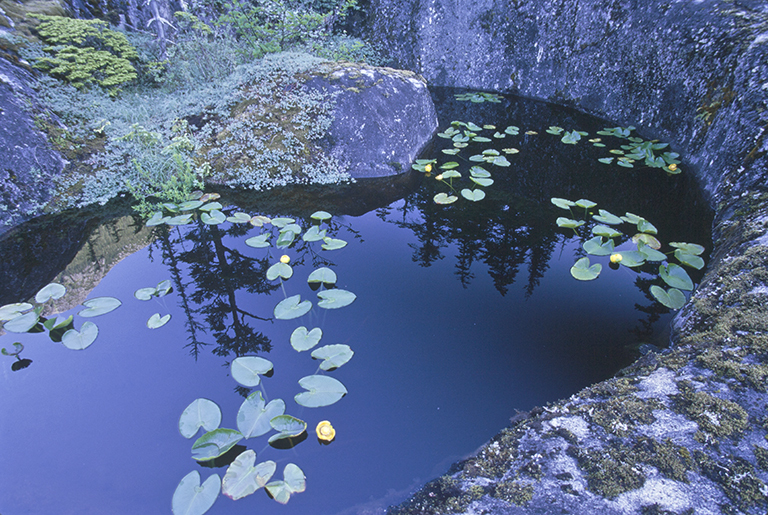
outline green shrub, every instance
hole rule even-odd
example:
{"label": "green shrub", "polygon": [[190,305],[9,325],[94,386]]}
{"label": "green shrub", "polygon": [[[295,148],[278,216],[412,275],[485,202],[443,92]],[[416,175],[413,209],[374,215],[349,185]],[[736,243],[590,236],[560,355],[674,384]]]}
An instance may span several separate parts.
{"label": "green shrub", "polygon": [[139,59],[136,50],[122,33],[108,29],[107,23],[101,20],[82,20],[57,16],[33,15],[42,22],[35,29],[38,36],[45,44],[43,51],[46,55],[35,58],[33,66],[69,83],[81,90],[90,84],[97,84],[107,90],[113,95],[117,94],[121,86],[137,78],[137,73],[131,61]]}

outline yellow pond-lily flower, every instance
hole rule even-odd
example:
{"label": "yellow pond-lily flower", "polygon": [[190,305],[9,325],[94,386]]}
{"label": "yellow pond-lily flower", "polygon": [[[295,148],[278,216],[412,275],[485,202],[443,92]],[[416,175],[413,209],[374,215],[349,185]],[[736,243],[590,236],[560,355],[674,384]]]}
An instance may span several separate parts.
{"label": "yellow pond-lily flower", "polygon": [[444,175],[440,174],[435,177],[436,180],[441,181],[443,180],[443,176]]}
{"label": "yellow pond-lily flower", "polygon": [[668,166],[669,170],[673,171],[677,170],[677,164],[673,163]]}
{"label": "yellow pond-lily flower", "polygon": [[282,255],[280,259],[280,262],[286,264],[288,264],[290,261],[290,257],[287,255]]}
{"label": "yellow pond-lily flower", "polygon": [[428,163],[429,164],[426,164],[424,168],[425,172],[430,173],[432,170],[432,165]]}
{"label": "yellow pond-lily flower", "polygon": [[335,430],[329,421],[325,420],[318,423],[316,429],[316,433],[319,440],[327,442],[331,442],[335,438],[336,432]]}
{"label": "yellow pond-lily flower", "polygon": [[610,256],[610,262],[613,263],[620,263],[622,260],[622,255],[617,253],[615,253]]}

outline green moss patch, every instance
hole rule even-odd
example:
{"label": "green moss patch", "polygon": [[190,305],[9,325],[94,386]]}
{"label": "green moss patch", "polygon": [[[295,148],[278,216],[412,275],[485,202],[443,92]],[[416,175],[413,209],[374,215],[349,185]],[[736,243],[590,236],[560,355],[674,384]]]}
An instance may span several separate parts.
{"label": "green moss patch", "polygon": [[514,505],[520,506],[524,506],[532,500],[534,491],[534,487],[529,484],[525,484],[514,481],[497,483],[491,495],[494,497]]}
{"label": "green moss patch", "polygon": [[698,423],[700,429],[716,437],[733,436],[745,430],[748,426],[748,413],[740,406],[734,402],[716,397],[704,392],[695,390],[692,384],[686,381],[679,381],[678,386],[680,393],[674,396],[675,406],[679,411]]}
{"label": "green moss patch", "polygon": [[638,467],[636,458],[629,450],[612,447],[602,451],[593,451],[570,447],[567,453],[577,460],[579,466],[586,474],[588,489],[598,495],[612,499],[623,493],[641,488],[645,482],[645,477]]}

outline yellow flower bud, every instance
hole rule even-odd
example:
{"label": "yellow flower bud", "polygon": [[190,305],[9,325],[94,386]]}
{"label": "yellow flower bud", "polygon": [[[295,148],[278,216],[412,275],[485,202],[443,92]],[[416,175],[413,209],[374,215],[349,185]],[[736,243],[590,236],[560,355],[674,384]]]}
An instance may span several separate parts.
{"label": "yellow flower bud", "polygon": [[620,263],[622,260],[622,255],[617,253],[615,253],[610,256],[610,262],[613,263]]}
{"label": "yellow flower bud", "polygon": [[436,180],[441,181],[443,180],[443,176],[444,175],[440,174],[435,177]]}
{"label": "yellow flower bud", "polygon": [[280,259],[280,262],[286,264],[288,264],[290,261],[290,257],[287,255],[282,255]]}
{"label": "yellow flower bud", "polygon": [[677,170],[677,165],[673,163],[668,166],[669,170],[673,171]]}
{"label": "yellow flower bud", "polygon": [[316,427],[316,433],[319,440],[327,442],[331,442],[335,437],[336,432],[329,421],[325,420],[320,422]]}
{"label": "yellow flower bud", "polygon": [[425,170],[425,172],[430,173],[432,170],[432,165],[430,164],[426,164],[424,168]]}

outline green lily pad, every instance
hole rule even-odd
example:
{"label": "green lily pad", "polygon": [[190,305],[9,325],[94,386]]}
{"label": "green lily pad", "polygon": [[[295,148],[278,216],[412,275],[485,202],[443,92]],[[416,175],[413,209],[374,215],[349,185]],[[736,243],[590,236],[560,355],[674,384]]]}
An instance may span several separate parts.
{"label": "green lily pad", "polygon": [[319,328],[314,328],[309,332],[306,327],[301,326],[296,328],[291,335],[290,340],[292,347],[298,352],[309,350],[318,344],[322,337],[322,330]]}
{"label": "green lily pad", "polygon": [[671,242],[669,245],[684,252],[690,254],[697,255],[701,255],[706,249],[702,246],[697,244],[682,242]]}
{"label": "green lily pad", "polygon": [[320,247],[325,250],[335,250],[340,249],[346,246],[347,242],[343,240],[329,237],[323,238],[324,244]]}
{"label": "green lily pad", "polygon": [[636,225],[641,221],[645,219],[643,218],[630,212],[626,212],[624,217],[621,218],[626,222]]}
{"label": "green lily pad", "polygon": [[637,229],[642,233],[657,234],[657,228],[652,224],[643,218],[642,220],[638,221],[637,225]]}
{"label": "green lily pad", "polygon": [[181,203],[178,207],[180,211],[188,211],[196,209],[204,205],[204,203],[198,200],[191,200]]}
{"label": "green lily pad", "polygon": [[323,240],[326,236],[326,229],[320,230],[319,226],[313,225],[303,234],[302,239],[306,242],[311,242]]}
{"label": "green lily pad", "polygon": [[265,248],[270,246],[270,244],[267,240],[271,237],[271,233],[266,232],[259,235],[249,238],[245,240],[245,244],[253,248]]}
{"label": "green lily pad", "polygon": [[446,179],[461,178],[461,174],[457,171],[455,170],[449,170],[441,174],[443,179]]}
{"label": "green lily pad", "polygon": [[490,178],[484,178],[476,177],[472,176],[474,177],[470,177],[470,180],[480,186],[487,187],[493,184],[494,180]]}
{"label": "green lily pad", "polygon": [[257,390],[248,396],[241,405],[237,415],[237,425],[238,429],[245,438],[251,438],[261,436],[269,432],[272,428],[270,422],[273,418],[284,414],[285,410],[285,402],[281,399],[275,399],[266,404],[260,391]]}
{"label": "green lily pad", "polygon": [[558,207],[562,209],[569,210],[569,212],[571,207],[575,206],[575,203],[569,200],[561,198],[556,198],[551,198],[551,203]]}
{"label": "green lily pad", "polygon": [[585,251],[589,254],[597,256],[603,256],[612,254],[614,250],[614,243],[612,239],[608,239],[605,243],[600,235],[584,242],[583,247]]}
{"label": "green lily pad", "polygon": [[202,211],[210,212],[213,211],[221,211],[223,208],[222,204],[214,201],[215,202],[210,202],[198,208]]}
{"label": "green lily pad", "polygon": [[656,285],[651,285],[650,290],[651,294],[663,305],[668,308],[675,310],[682,308],[686,301],[685,295],[678,288],[671,288],[667,291]]}
{"label": "green lily pad", "polygon": [[451,204],[457,201],[458,197],[453,195],[449,195],[446,193],[442,192],[435,195],[433,199],[435,203],[445,205]]}
{"label": "green lily pad", "polygon": [[[471,190],[466,188],[461,190],[461,194],[465,199],[476,202],[484,199],[486,195],[484,191],[479,189]],[[471,179],[475,182],[475,177]]]}
{"label": "green lily pad", "polygon": [[356,298],[355,294],[346,290],[343,290],[335,288],[318,292],[317,295],[321,300],[317,303],[319,307],[327,309],[336,309],[344,307],[352,303]]}
{"label": "green lily pad", "polygon": [[684,251],[684,250],[677,248],[674,253],[675,257],[683,264],[687,265],[700,270],[704,267],[705,263],[703,259],[699,256]]}
{"label": "green lily pad", "polygon": [[164,224],[170,220],[170,217],[164,216],[162,212],[163,211],[159,211],[154,213],[147,221],[145,225],[149,227],[156,226]]}
{"label": "green lily pad", "polygon": [[295,232],[289,229],[284,229],[280,231],[276,244],[276,248],[286,248],[290,246],[294,241],[296,236]]}
{"label": "green lily pad", "polygon": [[299,380],[299,385],[303,388],[308,391],[300,393],[295,396],[295,400],[299,405],[310,408],[327,406],[335,403],[348,393],[347,390],[341,382],[331,377],[319,375],[306,376]]}
{"label": "green lily pad", "polygon": [[254,466],[256,459],[256,455],[255,451],[249,449],[240,454],[229,466],[222,482],[222,493],[228,497],[234,500],[240,499],[253,493],[267,484],[275,472],[277,467],[275,462],[270,460],[258,464]]}
{"label": "green lily pad", "polygon": [[212,431],[218,428],[221,422],[222,415],[219,406],[214,402],[208,399],[202,398],[198,398],[188,405],[183,412],[179,420],[179,431],[183,437],[189,439],[193,437],[201,427],[207,432]]}
{"label": "green lily pad", "polygon": [[88,309],[81,310],[77,315],[84,317],[93,317],[102,315],[110,312],[121,306],[121,301],[113,297],[97,297],[84,301],[82,304]]}
{"label": "green lily pad", "polygon": [[353,357],[354,353],[348,345],[342,344],[333,344],[318,348],[311,353],[312,358],[323,360],[320,366],[321,369],[327,371],[333,370],[340,367],[349,361]]}
{"label": "green lily pad", "polygon": [[651,248],[657,250],[661,248],[661,244],[658,239],[650,234],[646,233],[636,233],[632,238],[632,243],[638,244],[641,242]]}
{"label": "green lily pad", "polygon": [[645,255],[638,251],[621,251],[617,253],[620,254],[622,258],[620,262],[621,265],[632,268],[640,266],[645,263]]}
{"label": "green lily pad", "polygon": [[161,317],[159,313],[154,313],[148,320],[146,326],[151,329],[155,329],[161,327],[167,323],[171,318],[171,314],[167,314]]}
{"label": "green lily pad", "polygon": [[226,215],[222,211],[216,210],[212,210],[209,212],[204,212],[200,214],[200,219],[204,224],[211,225],[218,225],[225,222],[227,219]]}
{"label": "green lily pad", "polygon": [[231,376],[240,384],[247,387],[256,387],[260,382],[260,375],[266,374],[273,369],[273,363],[266,359],[256,356],[236,357],[231,363]]}
{"label": "green lily pad", "polygon": [[606,164],[611,164],[614,159],[613,157],[608,157],[604,158],[600,158],[597,160],[601,163]]}
{"label": "green lily pad", "polygon": [[271,482],[265,487],[271,497],[276,501],[282,504],[286,504],[289,500],[291,495],[305,491],[306,487],[306,480],[303,471],[294,464],[290,463],[286,465],[283,473],[284,479],[280,481]]}
{"label": "green lily pad", "polygon": [[580,199],[575,202],[575,205],[584,209],[590,209],[596,206],[597,204],[587,199]]}
{"label": "green lily pad", "polygon": [[458,167],[460,163],[453,161],[449,161],[439,166],[439,169],[444,170],[451,170]]}
{"label": "green lily pad", "polygon": [[671,287],[689,291],[693,289],[693,283],[690,277],[687,273],[681,266],[674,264],[669,264],[668,266],[660,265],[659,270],[659,274],[663,281]]}
{"label": "green lily pad", "polygon": [[279,415],[270,419],[270,426],[279,433],[269,438],[268,443],[272,444],[281,440],[295,438],[305,432],[307,426],[306,422],[289,415]]}
{"label": "green lily pad", "polygon": [[250,220],[250,224],[254,226],[255,227],[261,227],[265,224],[271,223],[271,219],[268,217],[261,215],[254,215]]}
{"label": "green lily pad", "polygon": [[591,265],[588,257],[582,257],[571,267],[570,271],[572,276],[577,279],[583,281],[593,280],[598,277],[602,269],[602,265],[598,263]]}
{"label": "green lily pad", "polygon": [[266,277],[269,281],[273,281],[280,277],[287,280],[292,277],[293,271],[292,267],[288,264],[280,262],[277,262],[269,267],[266,273]]}
{"label": "green lily pad", "polygon": [[192,220],[192,214],[190,213],[176,216],[167,219],[165,223],[171,226],[179,226],[188,225]]}
{"label": "green lily pad", "polygon": [[308,300],[302,301],[300,299],[300,295],[296,295],[289,297],[278,303],[274,309],[274,314],[275,318],[283,320],[288,320],[300,317],[309,312],[312,307],[312,303]]}
{"label": "green lily pad", "polygon": [[666,260],[667,256],[663,253],[655,249],[648,246],[641,241],[639,241],[637,245],[638,245],[638,251],[645,257],[645,261],[654,262],[661,262]]}
{"label": "green lily pad", "polygon": [[597,225],[592,228],[592,233],[598,236],[609,238],[614,238],[622,235],[623,233],[612,228],[604,225]]}
{"label": "green lily pad", "polygon": [[50,283],[37,292],[35,296],[35,301],[41,304],[46,302],[51,299],[55,300],[60,298],[64,296],[66,292],[66,288],[62,285],[57,283]]}
{"label": "green lily pad", "polygon": [[23,314],[24,312],[33,308],[33,305],[25,302],[26,303],[16,303],[4,305],[0,309],[0,321],[6,321],[11,320]]}
{"label": "green lily pad", "polygon": [[239,432],[228,428],[219,428],[206,433],[196,440],[192,447],[192,457],[197,461],[208,461],[216,458],[226,453],[240,441],[244,436]]}
{"label": "green lily pad", "polygon": [[584,225],[585,221],[578,221],[571,219],[563,217],[558,217],[556,222],[559,227],[568,228],[574,229],[583,225]]}
{"label": "green lily pad", "polygon": [[295,223],[295,219],[286,217],[278,217],[271,220],[271,224],[276,227],[278,228],[282,228],[289,224]]}
{"label": "green lily pad", "polygon": [[174,492],[172,500],[172,513],[175,515],[201,515],[207,512],[214,504],[220,492],[221,486],[221,480],[218,474],[213,474],[200,486],[201,475],[195,470],[186,475],[180,482]]}
{"label": "green lily pad", "polygon": [[9,351],[5,348],[0,349],[0,354],[4,355],[5,356],[17,356],[23,351],[24,347],[20,342],[16,342],[14,343],[13,344],[13,351]]}
{"label": "green lily pad", "polygon": [[330,213],[320,210],[322,211],[317,211],[310,215],[310,218],[315,220],[322,221],[328,220],[332,218],[332,216]]}
{"label": "green lily pad", "polygon": [[337,281],[337,276],[335,272],[331,269],[326,267],[322,267],[313,271],[308,277],[307,282],[311,284],[314,283],[335,284]]}
{"label": "green lily pad", "polygon": [[63,335],[61,340],[65,347],[74,350],[82,350],[90,346],[94,342],[98,335],[98,328],[94,323],[87,321],[82,324],[80,331],[73,329],[66,331]]}
{"label": "green lily pad", "polygon": [[469,171],[471,176],[477,178],[490,178],[491,176],[490,172],[479,166],[472,166]]}
{"label": "green lily pad", "polygon": [[144,288],[140,288],[134,292],[134,297],[139,300],[145,301],[149,300],[154,296],[157,291],[155,287],[148,287]]}
{"label": "green lily pad", "polygon": [[250,222],[251,218],[249,214],[242,212],[237,212],[232,215],[225,218],[227,222],[234,223],[246,223]]}
{"label": "green lily pad", "polygon": [[594,215],[593,219],[604,224],[611,225],[617,225],[622,223],[623,221],[620,217],[616,216],[605,210],[601,209],[599,211],[599,215]]}

